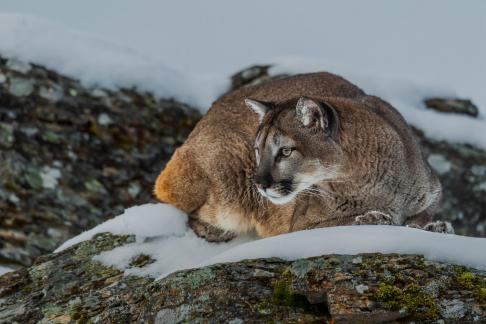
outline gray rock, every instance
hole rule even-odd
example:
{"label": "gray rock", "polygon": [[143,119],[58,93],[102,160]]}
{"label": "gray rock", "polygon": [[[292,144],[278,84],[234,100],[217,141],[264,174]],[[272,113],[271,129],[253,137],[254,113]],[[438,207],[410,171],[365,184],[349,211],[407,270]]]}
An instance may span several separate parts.
{"label": "gray rock", "polygon": [[0,147],[8,148],[12,147],[12,146],[14,142],[14,130],[12,125],[5,123],[0,122]]}
{"label": "gray rock", "polygon": [[445,174],[450,171],[452,166],[451,162],[447,160],[445,156],[438,154],[431,154],[428,158],[428,162],[437,173],[441,174]]}
{"label": "gray rock", "polygon": [[454,300],[444,300],[440,302],[441,315],[446,319],[460,319],[464,317],[466,313],[465,304],[462,300],[456,299],[452,299]]}
{"label": "gray rock", "polygon": [[27,74],[30,70],[31,72],[32,65],[24,61],[14,58],[10,58],[6,63],[6,67],[11,70],[24,74]]}
{"label": "gray rock", "polygon": [[98,122],[99,124],[104,126],[108,125],[113,124],[113,121],[108,114],[104,113],[103,113],[98,116]]}
{"label": "gray rock", "polygon": [[24,78],[16,77],[11,77],[10,80],[9,91],[13,96],[20,97],[28,96],[33,92],[34,88],[34,84],[32,80]]}
{"label": "gray rock", "polygon": [[370,288],[366,285],[364,285],[360,284],[355,287],[355,288],[358,293],[362,294]]}
{"label": "gray rock", "polygon": [[61,86],[55,84],[52,86],[47,87],[45,86],[41,86],[39,90],[39,96],[47,100],[55,103],[62,99],[64,95],[64,91]]}
{"label": "gray rock", "polygon": [[447,113],[453,113],[464,114],[476,117],[478,116],[478,110],[477,106],[472,103],[472,101],[466,99],[450,98],[430,98],[423,100],[427,108],[436,110],[437,111]]}

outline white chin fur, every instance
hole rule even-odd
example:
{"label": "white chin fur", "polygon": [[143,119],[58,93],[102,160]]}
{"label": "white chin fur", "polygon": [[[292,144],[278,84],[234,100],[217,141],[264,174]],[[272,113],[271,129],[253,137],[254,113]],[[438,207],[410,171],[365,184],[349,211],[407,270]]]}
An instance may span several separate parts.
{"label": "white chin fur", "polygon": [[271,193],[264,192],[263,190],[258,189],[259,193],[263,196],[268,199],[273,203],[277,205],[281,205],[289,203],[295,198],[296,194],[294,193],[284,196],[276,196],[272,195],[272,191]]}

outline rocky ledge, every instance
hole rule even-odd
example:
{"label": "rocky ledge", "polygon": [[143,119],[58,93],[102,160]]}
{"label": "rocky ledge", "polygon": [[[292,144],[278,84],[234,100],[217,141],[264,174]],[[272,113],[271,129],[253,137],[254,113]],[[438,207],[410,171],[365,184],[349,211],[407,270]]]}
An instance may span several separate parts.
{"label": "rocky ledge", "polygon": [[[486,317],[486,273],[447,264],[426,261],[420,256],[366,254],[353,256],[329,255],[290,262],[279,259],[263,259],[216,265],[198,269],[176,272],[161,280],[125,275],[118,270],[104,265],[92,258],[96,254],[133,241],[132,236],[115,236],[105,233],[57,254],[40,257],[32,267],[7,274],[0,278],[0,323],[7,323],[85,323],[116,323],[139,322],[158,323],[197,322],[226,323],[282,322],[308,322],[355,323],[397,321],[413,321],[443,323],[483,321]],[[151,261],[149,257],[141,255],[133,259],[133,267],[142,267]]]}

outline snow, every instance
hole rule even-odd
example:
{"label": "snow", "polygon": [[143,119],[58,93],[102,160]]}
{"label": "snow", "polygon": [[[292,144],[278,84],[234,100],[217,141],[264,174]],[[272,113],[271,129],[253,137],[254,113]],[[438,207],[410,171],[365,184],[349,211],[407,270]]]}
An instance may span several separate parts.
{"label": "snow", "polygon": [[105,41],[82,32],[72,30],[48,21],[24,14],[10,14],[0,13],[0,55],[40,64],[64,74],[78,79],[88,86],[95,87],[103,87],[111,89],[134,87],[143,91],[149,91],[162,98],[173,98],[198,107],[208,107],[214,99],[229,88],[229,80],[225,77],[208,74],[200,74],[184,73],[170,68],[157,60],[110,41]]}
{"label": "snow", "polygon": [[49,189],[55,189],[58,183],[59,178],[61,178],[61,173],[59,169],[53,168],[46,166],[41,170],[40,176],[42,180],[42,184],[44,188]]}
{"label": "snow", "polygon": [[6,273],[13,271],[13,269],[0,265],[0,276],[4,275]]}
{"label": "snow", "polygon": [[[486,149],[486,93],[483,88],[486,80],[486,42],[481,41],[486,34],[485,1],[458,2],[438,0],[424,2],[419,0],[396,3],[381,0],[345,2],[309,1],[306,5],[291,1],[246,1],[242,3],[230,3],[220,0],[202,4],[193,3],[190,11],[184,2],[107,0],[102,2],[89,0],[74,4],[59,0],[37,2],[29,1],[4,0],[0,6],[0,20],[0,54],[41,64],[80,80],[88,86],[109,88],[132,87],[151,92],[162,98],[173,98],[195,106],[204,112],[216,98],[229,88],[229,75],[246,66],[257,63],[274,63],[273,74],[326,70],[342,75],[368,92],[386,99],[400,111],[410,123],[422,129],[432,138],[473,144]],[[439,113],[425,109],[421,100],[434,95],[449,97],[456,96],[470,98],[479,106],[481,118]]]}
{"label": "snow", "polygon": [[[124,271],[126,275],[134,275],[161,278],[175,271],[226,262],[236,262],[240,260],[275,257],[287,260],[292,260],[328,254],[340,254],[351,255],[375,252],[386,253],[419,254],[430,260],[447,262],[486,270],[486,238],[477,238],[445,234],[433,233],[407,227],[391,226],[343,226],[300,231],[262,239],[243,237],[227,243],[209,243],[195,235],[186,225],[187,216],[170,205],[164,204],[149,204],[127,209],[125,213],[69,240],[54,252],[60,252],[78,243],[89,239],[98,233],[109,232],[120,235],[134,234],[137,241],[94,256],[96,260]],[[141,254],[149,256],[156,261],[142,268],[129,266],[132,260]]]}
{"label": "snow", "polygon": [[137,206],[126,209],[124,213],[97,226],[90,230],[84,232],[75,237],[68,240],[54,251],[59,252],[68,248],[80,242],[88,240],[97,234],[107,232],[117,235],[121,235],[132,234],[136,236],[137,242],[141,242],[147,237],[159,237],[180,235],[187,230],[187,216],[182,212],[171,205],[165,204],[144,204],[146,205]]}

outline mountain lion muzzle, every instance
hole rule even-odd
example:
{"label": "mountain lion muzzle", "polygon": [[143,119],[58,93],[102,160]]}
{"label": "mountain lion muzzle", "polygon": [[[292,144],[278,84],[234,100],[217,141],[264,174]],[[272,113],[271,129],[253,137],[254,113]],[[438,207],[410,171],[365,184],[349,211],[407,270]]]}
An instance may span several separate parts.
{"label": "mountain lion muzzle", "polygon": [[319,103],[311,99],[302,97],[298,101],[293,100],[277,105],[269,103],[264,103],[249,99],[245,100],[247,106],[257,113],[261,122],[257,132],[254,148],[256,161],[255,182],[258,192],[275,204],[284,204],[290,202],[300,193],[315,194],[317,189],[312,186],[322,181],[339,181],[341,167],[343,163],[343,153],[339,145],[339,116],[335,109],[329,105]]}

